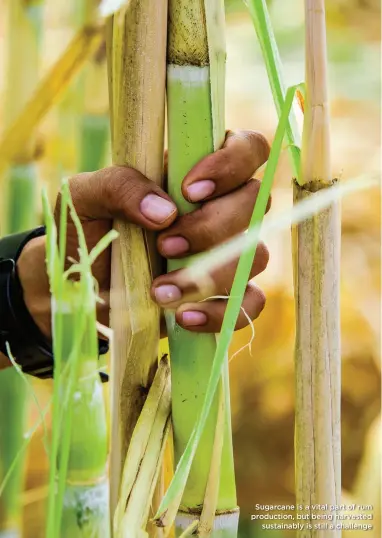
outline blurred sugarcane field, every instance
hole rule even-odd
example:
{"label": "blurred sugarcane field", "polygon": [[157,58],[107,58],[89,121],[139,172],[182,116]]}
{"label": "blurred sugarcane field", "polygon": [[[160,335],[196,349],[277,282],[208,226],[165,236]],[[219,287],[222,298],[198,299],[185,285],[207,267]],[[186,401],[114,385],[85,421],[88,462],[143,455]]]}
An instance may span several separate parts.
{"label": "blurred sugarcane field", "polygon": [[[298,505],[310,490],[304,476],[306,433],[300,405],[304,398],[297,358],[305,314],[296,297],[304,304],[302,249],[310,231],[301,223],[295,226],[300,242],[296,248],[290,226],[271,227],[265,238],[271,255],[267,269],[255,279],[267,295],[266,307],[256,322],[234,333],[215,390],[216,430],[227,425],[220,409],[224,391],[229,392],[233,443],[224,441],[220,456],[234,477],[225,476],[213,513],[218,514],[224,486],[233,511],[240,507],[239,531],[222,531],[190,521],[172,526],[183,493],[182,510],[193,496],[173,478],[171,439],[180,413],[173,393],[173,424],[166,413],[158,436],[156,460],[164,473],[153,469],[150,506],[144,506],[136,529],[131,522],[135,511],[123,496],[123,487],[128,481],[123,461],[134,460],[135,441],[114,443],[113,420],[123,429],[133,420],[118,401],[124,383],[84,384],[82,388],[100,399],[97,441],[79,436],[77,441],[97,444],[99,456],[90,479],[101,488],[105,468],[118,475],[118,485],[111,483],[111,522],[107,511],[97,531],[72,531],[72,518],[66,512],[64,482],[52,493],[56,478],[52,470],[54,438],[60,466],[65,458],[59,453],[70,430],[53,433],[59,392],[53,389],[53,381],[15,374],[15,379],[0,381],[0,538],[118,537],[211,536],[220,538],[340,537],[341,533],[305,533],[294,530],[263,528],[273,522],[256,519],[253,514],[283,512],[280,506]],[[140,0],[99,2],[95,0],[0,0],[0,236],[53,223],[50,211],[66,177],[132,161],[133,156],[121,161],[121,145],[136,135],[123,128],[131,111],[121,97],[123,88],[131,82],[135,59],[132,44],[141,35],[128,27],[129,13]],[[356,505],[359,514],[372,513],[367,538],[381,537],[381,203],[379,189],[361,187],[340,199],[341,230],[339,276],[340,319],[326,310],[328,325],[339,323],[341,384],[338,404],[341,414],[337,453],[333,432],[334,476],[337,504]],[[287,100],[285,89],[306,82],[306,61],[315,54],[306,47],[306,0],[224,0],[226,46],[225,91],[215,99],[225,99],[225,118],[215,119],[214,94],[206,112],[214,127],[202,137],[211,141],[201,155],[212,152],[225,129],[248,129],[263,132],[272,147],[284,141],[273,179],[271,208],[263,222],[293,209],[304,196],[293,167],[293,142],[286,129],[277,137]],[[381,16],[379,0],[326,0],[326,18],[330,128],[331,178],[343,186],[380,177],[381,123]],[[174,118],[180,101],[181,69],[186,68],[176,56],[174,28],[167,35],[167,62],[175,65],[176,74],[167,66],[167,124],[153,121],[152,139],[158,129],[158,149],[169,148],[169,192],[180,206],[170,177],[187,171],[200,150],[191,151],[191,162],[170,156],[182,150],[182,133]],[[61,326],[89,326],[90,341],[96,333],[89,254],[81,252],[81,277],[76,296],[70,290],[66,299],[73,309],[73,317]],[[136,343],[169,355],[173,386],[179,367],[175,353],[193,345],[177,333],[170,314],[166,314],[169,339],[160,339],[154,330]],[[277,43],[284,77],[282,103],[277,104],[266,59],[272,39],[267,33],[262,44],[260,4],[265,7]],[[165,400],[169,367],[166,359],[161,361],[151,388],[162,390],[157,409],[171,405]],[[309,85],[297,88],[298,129],[309,113]],[[207,32],[210,50],[215,45],[214,14],[209,14],[221,0],[194,0],[206,6]],[[52,293],[61,293],[53,268],[59,252],[48,253]],[[132,241],[140,257],[140,235],[117,224],[119,235]],[[117,330],[114,344],[116,365],[129,347]],[[196,467],[204,465],[201,447],[188,474],[180,464],[179,477],[197,476]],[[215,455],[218,435],[212,432],[211,440],[201,438],[202,447]],[[174,449],[177,464],[193,431],[193,422],[184,440]],[[154,87],[165,115],[165,78]],[[309,168],[304,160],[309,142],[304,134],[301,147],[302,177]],[[214,340],[202,343],[212,349],[210,366],[222,350]],[[22,441],[14,449],[6,444],[10,427]],[[167,7],[167,0],[141,0],[152,15],[156,4]],[[332,402],[335,410],[336,392],[330,387],[317,398]],[[360,538],[366,530],[344,528],[344,538]],[[267,166],[259,170],[259,179],[271,177],[272,153]],[[154,181],[162,173],[154,159],[148,167]],[[111,304],[111,329],[118,327],[117,306]],[[153,43],[146,51],[155,55],[152,65],[160,61],[160,50]],[[174,0],[169,0],[170,23],[178,20]],[[122,261],[119,276],[128,290],[130,284]],[[81,430],[81,422],[74,409],[71,427]],[[156,324],[160,316],[153,307],[147,315]],[[155,108],[138,82],[135,89]],[[63,506],[63,523],[56,522],[60,502]],[[333,502],[323,492],[317,503]],[[12,406],[16,409],[10,424],[7,418]],[[193,0],[180,0],[180,4],[193,5]],[[213,74],[206,82],[214,88]],[[145,70],[136,66],[137,78]],[[91,344],[82,354],[93,353]],[[106,371],[112,357],[106,355]],[[204,370],[205,384],[211,374]],[[301,351],[301,362],[308,360]]]}

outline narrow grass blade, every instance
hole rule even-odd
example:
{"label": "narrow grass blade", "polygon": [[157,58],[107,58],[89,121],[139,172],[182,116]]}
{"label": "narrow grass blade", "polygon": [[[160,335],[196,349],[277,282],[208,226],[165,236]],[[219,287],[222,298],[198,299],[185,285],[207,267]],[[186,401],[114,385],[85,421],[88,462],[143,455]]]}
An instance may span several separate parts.
{"label": "narrow grass blade", "polygon": [[[279,118],[281,117],[286,94],[282,65],[274,33],[271,22],[266,0],[244,0],[249,10],[257,35],[261,48],[265,65],[266,67],[274,101]],[[300,172],[300,160],[301,134],[298,128],[297,120],[292,109],[286,127],[286,139],[288,143],[293,169],[294,176],[299,180]]]}
{"label": "narrow grass blade", "polygon": [[240,254],[250,248],[260,237],[265,238],[269,235],[289,228],[293,225],[307,219],[335,202],[340,200],[344,197],[366,189],[377,188],[380,183],[380,173],[375,173],[370,176],[361,176],[348,181],[344,184],[334,186],[316,193],[311,198],[298,203],[291,208],[277,215],[271,216],[260,226],[255,227],[237,236],[231,240],[203,255],[185,269],[180,278],[183,284],[192,282],[203,286],[203,279],[208,280],[214,270],[237,258]]}
{"label": "narrow grass blade", "polygon": [[216,422],[215,436],[211,461],[211,466],[206,489],[203,507],[198,527],[198,534],[200,538],[208,538],[213,530],[216,513],[219,489],[219,482],[220,478],[222,453],[224,438],[225,404],[223,381],[221,379],[220,384],[217,421]]}

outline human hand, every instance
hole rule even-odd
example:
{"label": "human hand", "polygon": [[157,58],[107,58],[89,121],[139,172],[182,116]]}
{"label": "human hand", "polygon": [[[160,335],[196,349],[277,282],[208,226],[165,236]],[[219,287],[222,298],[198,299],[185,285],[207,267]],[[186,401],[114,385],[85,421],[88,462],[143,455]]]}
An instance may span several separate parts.
{"label": "human hand", "polygon": [[[183,179],[182,192],[186,199],[202,205],[189,214],[179,217],[175,205],[165,192],[134,169],[114,166],[90,173],[79,174],[70,179],[69,184],[74,205],[81,221],[89,250],[112,228],[112,219],[119,219],[136,224],[147,230],[159,232],[157,243],[160,254],[166,258],[180,258],[208,250],[247,229],[261,182],[252,178],[253,173],[268,159],[269,147],[263,136],[251,131],[229,132],[223,148],[203,159]],[[176,321],[186,329],[197,332],[219,332],[226,305],[226,300],[217,299],[201,302],[205,298],[196,285],[185,289],[180,283],[180,270],[159,276],[153,281],[151,292],[152,299],[163,307],[176,309]],[[25,302],[35,321],[45,335],[51,336],[49,286],[45,266],[45,238],[35,238],[27,244],[18,261],[18,272],[23,287]],[[105,304],[99,306],[98,318],[101,323],[109,325],[109,301],[111,253],[109,248],[93,263],[93,273],[99,284],[100,295]],[[212,274],[213,288],[208,295],[229,295],[237,264],[237,260],[222,267]],[[242,306],[251,321],[258,316],[265,304],[264,294],[253,282],[249,281]],[[265,269],[269,255],[265,244],[259,243],[250,277],[254,277]],[[69,221],[67,231],[67,256],[76,259],[78,246],[76,230],[73,223]],[[241,328],[248,324],[248,318],[241,312],[236,328]],[[57,222],[59,213],[60,201],[58,197],[55,213]]]}

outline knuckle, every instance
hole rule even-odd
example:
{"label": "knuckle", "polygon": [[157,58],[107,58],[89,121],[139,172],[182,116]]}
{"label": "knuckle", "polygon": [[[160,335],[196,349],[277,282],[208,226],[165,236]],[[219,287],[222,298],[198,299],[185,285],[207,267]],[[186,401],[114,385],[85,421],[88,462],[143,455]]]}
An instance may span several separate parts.
{"label": "knuckle", "polygon": [[251,178],[247,184],[245,186],[246,191],[247,191],[246,195],[249,197],[252,202],[255,202],[257,198],[261,184],[261,181],[255,178]]}
{"label": "knuckle", "polygon": [[235,162],[232,156],[229,152],[222,150],[219,154],[220,160],[219,165],[219,169],[220,175],[223,175],[225,179],[229,182],[235,179],[236,175],[236,169]]}
{"label": "knuckle", "polygon": [[233,219],[234,223],[225,215],[217,200],[205,204],[199,209],[200,213],[197,222],[197,228],[195,228],[200,239],[204,242],[211,246],[217,243],[222,239],[232,236],[235,232],[237,227],[237,219]]}
{"label": "knuckle", "polygon": [[236,324],[235,329],[235,330],[239,330],[244,328],[248,326],[249,325],[249,321],[242,311],[241,311]]}
{"label": "knuckle", "polygon": [[250,138],[251,143],[254,151],[258,156],[262,163],[266,162],[269,156],[270,150],[270,145],[268,141],[265,136],[261,133],[257,131],[251,131]]}
{"label": "knuckle", "polygon": [[259,288],[257,290],[257,298],[258,310],[257,315],[258,315],[262,312],[265,307],[266,303],[266,296],[264,292]]}
{"label": "knuckle", "polygon": [[258,266],[260,272],[263,272],[267,267],[269,262],[270,256],[269,250],[267,246],[263,243],[260,243],[257,249],[256,256],[258,258],[257,262]]}
{"label": "knuckle", "polygon": [[102,188],[102,197],[108,210],[111,214],[122,215],[126,215],[126,209],[129,207],[138,199],[140,192],[139,186],[136,181],[133,181],[128,168],[122,167],[112,167],[103,175]]}

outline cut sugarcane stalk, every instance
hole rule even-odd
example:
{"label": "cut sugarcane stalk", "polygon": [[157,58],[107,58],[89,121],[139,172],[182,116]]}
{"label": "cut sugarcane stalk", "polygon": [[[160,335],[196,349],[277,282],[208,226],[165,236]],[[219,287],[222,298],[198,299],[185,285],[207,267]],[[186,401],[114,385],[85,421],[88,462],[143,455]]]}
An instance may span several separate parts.
{"label": "cut sugarcane stalk", "polygon": [[[169,155],[168,192],[177,204],[180,214],[194,210],[196,206],[185,201],[181,192],[181,183],[186,174],[199,160],[221,146],[224,140],[224,84],[225,62],[224,31],[224,6],[221,0],[210,2],[183,0],[179,1],[169,0],[168,62],[167,75]],[[172,405],[175,457],[176,464],[184,451],[203,403],[208,379],[216,347],[215,335],[190,333],[179,327],[175,321],[174,313],[169,311],[166,315],[170,347],[172,378]],[[201,516],[212,457],[220,397],[216,394],[213,407],[192,466],[176,522],[178,536]],[[230,415],[228,373],[227,367],[224,374],[224,391],[225,406],[224,437],[221,459],[221,468],[218,474],[219,486],[215,509],[215,524],[212,536],[236,536],[238,516],[233,463]],[[183,267],[187,260],[177,261],[168,262],[168,271]]]}
{"label": "cut sugarcane stalk", "polygon": [[[163,170],[166,35],[167,31],[167,0],[131,0],[125,9],[115,14],[108,26],[107,39],[113,164],[133,167],[158,184],[162,182]],[[149,293],[152,277],[156,272],[156,262],[154,253],[149,261],[148,252],[153,253],[153,236],[145,235],[139,227],[116,221],[115,226],[120,235],[112,250],[111,325],[114,331],[115,355],[112,366],[112,445],[111,468],[111,507],[113,515],[116,506],[122,470],[131,437],[157,367],[159,336],[159,309],[150,298]]]}
{"label": "cut sugarcane stalk", "polygon": [[[294,233],[295,289],[296,311],[296,342],[295,353],[296,387],[295,456],[296,476],[296,503],[305,506],[332,504],[339,505],[341,497],[340,424],[340,360],[339,286],[340,246],[340,210],[337,202],[296,226]],[[331,187],[335,182],[332,176],[330,157],[329,110],[327,87],[327,68],[324,0],[305,0],[306,28],[306,92],[304,126],[301,160],[301,185],[294,183],[294,196],[295,202],[314,196],[316,191]],[[319,536],[321,532],[305,527],[299,534],[300,538]],[[341,536],[340,530],[328,530],[324,533],[329,537]]]}

